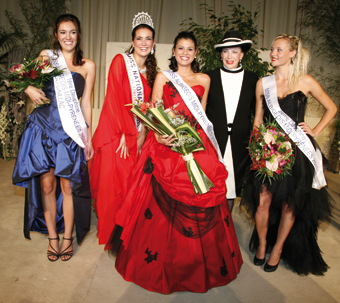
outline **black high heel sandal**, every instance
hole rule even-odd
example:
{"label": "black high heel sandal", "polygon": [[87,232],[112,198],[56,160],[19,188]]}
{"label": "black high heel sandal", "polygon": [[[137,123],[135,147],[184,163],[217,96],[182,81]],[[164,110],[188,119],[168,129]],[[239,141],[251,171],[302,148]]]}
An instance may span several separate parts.
{"label": "black high heel sandal", "polygon": [[[66,249],[67,250],[70,248],[73,243],[73,238],[67,238],[63,237],[63,240],[67,240],[71,241],[70,245],[66,248],[60,253],[60,257],[61,261],[67,261],[71,259],[73,255],[73,248],[71,251],[67,251],[66,253]],[[61,258],[65,256],[70,258],[64,259]]]}
{"label": "black high heel sandal", "polygon": [[[50,241],[53,240],[57,240],[59,241],[60,239],[58,235],[58,238],[48,238],[49,240],[49,247],[51,247],[53,251],[52,251],[48,249],[47,252],[47,257],[49,261],[54,262],[58,260],[60,255],[59,252],[56,251],[52,246]],[[56,259],[50,258],[52,257],[56,257]],[[59,246],[58,247],[59,249]]]}

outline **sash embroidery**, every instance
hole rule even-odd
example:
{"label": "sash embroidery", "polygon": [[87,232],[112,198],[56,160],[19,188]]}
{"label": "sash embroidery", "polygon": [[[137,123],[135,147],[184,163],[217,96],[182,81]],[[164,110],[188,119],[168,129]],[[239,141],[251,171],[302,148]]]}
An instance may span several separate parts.
{"label": "sash embroidery", "polygon": [[210,140],[213,144],[218,154],[219,161],[224,164],[222,155],[214,133],[213,126],[209,119],[207,117],[197,97],[196,93],[192,90],[190,86],[185,83],[178,73],[174,72],[171,70],[161,71],[174,85],[184,101],[186,105],[199,123],[202,128]]}
{"label": "sash embroidery", "polygon": [[[132,100],[133,105],[134,104],[138,104],[137,100],[141,101],[142,103],[144,100],[144,94],[142,80],[136,63],[132,54],[124,54],[126,53],[122,54],[125,61],[126,68],[130,84]],[[137,130],[140,132],[142,127],[142,125],[140,121],[137,117],[134,117]]]}
{"label": "sash embroidery", "polygon": [[62,124],[64,130],[80,147],[85,148],[87,141],[87,126],[81,111],[72,76],[72,74],[67,65],[64,57],[61,51],[58,49],[58,56],[55,55],[52,50],[46,50],[48,55],[52,62],[52,66],[63,70],[63,74],[53,78],[59,114]]}
{"label": "sash embroidery", "polygon": [[275,75],[273,75],[262,78],[264,93],[266,102],[271,113],[276,120],[280,126],[288,135],[294,142],[297,146],[305,155],[313,165],[315,170],[313,178],[312,188],[319,189],[327,185],[323,172],[322,155],[320,150],[317,146],[315,149],[307,135],[303,131],[299,126],[295,127],[295,122],[287,115],[282,111],[279,105],[277,95]]}

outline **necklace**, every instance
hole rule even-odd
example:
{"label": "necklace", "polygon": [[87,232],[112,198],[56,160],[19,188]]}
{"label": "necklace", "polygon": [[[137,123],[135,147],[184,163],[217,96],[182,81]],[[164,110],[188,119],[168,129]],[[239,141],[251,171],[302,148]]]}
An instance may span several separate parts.
{"label": "necklace", "polygon": [[146,67],[143,69],[142,70],[139,66],[138,68],[139,72],[142,74],[146,72]]}

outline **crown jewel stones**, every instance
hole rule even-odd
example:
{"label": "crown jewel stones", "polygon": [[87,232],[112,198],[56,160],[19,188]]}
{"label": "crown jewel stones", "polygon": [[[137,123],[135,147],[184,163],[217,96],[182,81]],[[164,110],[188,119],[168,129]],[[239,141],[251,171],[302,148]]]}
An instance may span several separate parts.
{"label": "crown jewel stones", "polygon": [[150,15],[149,14],[144,12],[141,12],[136,15],[135,16],[132,22],[132,30],[137,26],[141,24],[145,24],[151,27],[152,28],[154,28],[153,23],[153,22]]}

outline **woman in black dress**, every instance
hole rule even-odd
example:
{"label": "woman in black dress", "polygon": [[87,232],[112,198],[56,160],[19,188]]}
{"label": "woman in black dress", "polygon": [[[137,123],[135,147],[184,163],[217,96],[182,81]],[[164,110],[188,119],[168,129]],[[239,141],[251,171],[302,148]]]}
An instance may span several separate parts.
{"label": "woman in black dress", "polygon": [[[305,138],[302,144],[297,144],[295,164],[287,177],[282,180],[264,184],[257,178],[253,177],[247,182],[241,204],[245,206],[254,219],[256,225],[250,243],[250,249],[255,252],[254,264],[259,266],[265,263],[266,251],[272,250],[264,268],[266,272],[276,271],[281,258],[286,261],[289,267],[299,274],[304,275],[311,273],[317,275],[322,275],[326,272],[328,267],[321,255],[320,249],[317,243],[316,236],[319,223],[329,219],[331,206],[324,186],[326,185],[322,169],[322,158],[312,164],[303,151],[303,143],[310,144],[310,152],[315,154],[319,152],[313,139],[327,126],[337,112],[337,107],[324,91],[316,80],[307,74],[307,68],[309,60],[309,53],[302,45],[299,37],[283,34],[274,39],[271,49],[271,63],[276,69],[272,83],[277,92],[277,97],[273,96],[277,100],[280,108],[292,121],[295,130],[300,131]],[[269,97],[263,98],[268,93],[266,77],[259,80],[256,87],[256,111],[254,123],[254,128],[259,127],[263,122],[265,117],[274,117],[267,104],[271,102]],[[325,108],[325,112],[318,124],[313,129],[303,121],[309,93]],[[321,182],[316,184],[316,171]],[[287,133],[291,137],[293,131]],[[279,122],[281,128],[283,123]]]}

